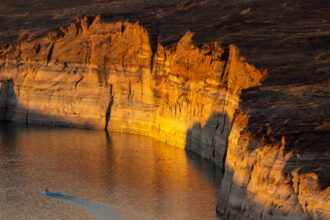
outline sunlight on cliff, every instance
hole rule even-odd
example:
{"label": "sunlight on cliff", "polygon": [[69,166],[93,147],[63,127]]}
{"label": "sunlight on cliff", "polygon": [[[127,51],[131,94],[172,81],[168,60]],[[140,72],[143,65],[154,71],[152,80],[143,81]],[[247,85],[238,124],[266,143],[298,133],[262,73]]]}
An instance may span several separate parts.
{"label": "sunlight on cliff", "polygon": [[[89,19],[84,17],[69,25],[58,28],[44,37],[1,48],[0,57],[3,62],[0,68],[2,81],[8,84],[8,78],[14,83],[10,95],[5,87],[1,87],[2,93],[0,106],[5,114],[5,119],[30,123],[52,123],[113,130],[150,136],[167,143],[196,153],[222,167],[225,175],[221,193],[218,212],[229,215],[230,208],[242,210],[246,213],[252,212],[255,218],[270,217],[276,212],[288,218],[298,215],[317,216],[321,213],[329,213],[323,209],[328,203],[323,195],[328,195],[328,188],[322,191],[318,188],[306,187],[318,195],[315,202],[309,199],[312,193],[306,193],[300,190],[298,186],[316,185],[318,179],[310,173],[299,174],[298,170],[292,171],[290,159],[300,156],[287,149],[281,148],[289,143],[280,143],[280,138],[288,135],[296,147],[296,133],[301,133],[299,120],[309,125],[311,112],[304,110],[314,108],[312,94],[308,104],[303,105],[299,95],[306,99],[310,91],[304,87],[305,94],[301,95],[295,86],[291,91],[280,91],[282,87],[261,86],[266,80],[270,80],[270,70],[257,67],[250,62],[254,57],[243,57],[238,47],[232,44],[224,44],[220,41],[195,46],[193,31],[187,31],[177,42],[164,46],[159,41],[159,32],[151,34],[140,23],[121,22],[109,23],[102,21],[99,16]],[[147,166],[135,158],[131,158],[136,167],[145,167],[147,172],[140,177],[155,181],[159,178],[165,177],[177,184],[178,176],[168,173],[162,173],[162,167],[158,167],[162,176],[155,178],[153,171],[154,164]],[[86,169],[87,173],[104,165],[99,161],[93,161],[92,157],[86,156],[86,160],[91,163],[91,169]],[[183,170],[187,165],[184,158],[177,158],[177,163],[164,164],[164,166],[178,166]],[[285,129],[289,127],[287,118],[294,118],[297,114],[300,118],[291,123],[293,131]],[[184,174],[180,179],[185,186],[190,183]],[[299,167],[305,159],[296,160],[292,164]],[[130,176],[134,176],[128,167],[121,167]],[[323,97],[327,90],[323,90],[314,96]],[[162,152],[163,156],[171,155],[173,152]],[[139,186],[139,180],[134,179],[134,186]],[[308,132],[315,132],[313,123]],[[292,76],[284,71],[285,75]]]}

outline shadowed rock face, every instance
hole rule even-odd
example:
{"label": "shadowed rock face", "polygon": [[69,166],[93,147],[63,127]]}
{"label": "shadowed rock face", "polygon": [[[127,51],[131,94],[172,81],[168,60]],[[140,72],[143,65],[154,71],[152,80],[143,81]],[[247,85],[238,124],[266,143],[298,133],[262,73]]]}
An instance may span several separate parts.
{"label": "shadowed rock face", "polygon": [[[111,129],[148,135],[173,145],[193,151],[222,167],[224,172],[217,212],[226,219],[236,218],[241,219],[326,219],[330,218],[329,111],[329,96],[330,42],[329,1],[113,1],[55,1],[51,3],[36,1],[5,1],[0,4],[0,40],[3,44],[0,49],[1,118],[28,123],[42,123]],[[101,14],[97,16],[77,18],[83,14],[88,15]]]}

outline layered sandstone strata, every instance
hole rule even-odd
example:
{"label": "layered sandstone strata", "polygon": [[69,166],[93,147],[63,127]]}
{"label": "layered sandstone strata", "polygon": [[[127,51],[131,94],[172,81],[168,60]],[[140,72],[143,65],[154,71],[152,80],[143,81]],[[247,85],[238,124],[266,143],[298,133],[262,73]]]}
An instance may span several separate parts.
{"label": "layered sandstone strata", "polygon": [[2,79],[11,83],[6,99],[6,120],[20,121],[26,123],[48,123],[86,127],[111,129],[148,135],[177,146],[190,149],[222,165],[227,139],[238,103],[238,95],[242,89],[258,85],[265,72],[259,71],[247,63],[240,60],[237,48],[231,45],[226,51],[217,44],[205,44],[203,48],[196,47],[192,42],[193,33],[187,32],[175,46],[166,49],[159,44],[156,51],[152,52],[147,32],[140,25],[126,22],[110,23],[102,23],[99,16],[92,21],[84,18],[66,27],[62,27],[43,38],[23,43],[18,46],[9,46],[3,49],[1,75]]}
{"label": "layered sandstone strata", "polygon": [[[329,157],[329,63],[326,57],[329,52],[320,47],[328,25],[321,21],[300,23],[293,20],[300,16],[292,15],[292,24],[278,25],[271,16],[278,15],[275,6],[273,15],[264,15],[264,21],[274,26],[259,28],[254,18],[261,6],[252,2],[241,8],[235,8],[228,2],[221,5],[224,16],[217,16],[218,3],[201,1],[201,3],[181,4],[173,11],[174,16],[166,16],[166,8],[159,9],[157,17],[163,17],[166,22],[161,25],[157,21],[147,20],[151,12],[146,11],[140,23],[120,22],[105,22],[99,17],[84,17],[69,25],[61,27],[44,36],[36,37],[23,37],[21,42],[16,45],[4,44],[0,51],[0,70],[1,92],[0,107],[2,119],[22,122],[110,129],[148,135],[173,145],[191,150],[223,167],[224,173],[217,211],[226,219],[330,219]],[[192,26],[196,33],[180,27],[195,12],[201,21]],[[281,4],[280,19],[297,10],[293,4]],[[201,7],[213,17],[208,24],[202,22],[203,16],[195,10]],[[238,29],[233,28],[243,17],[245,24]],[[176,18],[180,13],[189,14],[180,20]],[[312,41],[316,49],[303,45]],[[294,29],[299,35],[287,34]],[[175,31],[179,31],[180,38],[176,39]],[[240,15],[231,17],[231,11]]]}

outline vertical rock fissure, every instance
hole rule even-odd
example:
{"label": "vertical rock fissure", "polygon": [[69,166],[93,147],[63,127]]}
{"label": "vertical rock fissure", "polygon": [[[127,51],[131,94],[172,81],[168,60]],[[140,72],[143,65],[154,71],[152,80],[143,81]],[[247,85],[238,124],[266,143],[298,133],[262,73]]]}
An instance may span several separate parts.
{"label": "vertical rock fissure", "polygon": [[105,128],[103,129],[107,130],[109,123],[111,115],[111,111],[114,100],[113,91],[113,86],[114,85],[110,84],[110,95],[108,107],[107,107],[105,119],[106,119],[105,122]]}
{"label": "vertical rock fissure", "polygon": [[224,52],[221,56],[221,60],[224,60],[225,61],[223,71],[221,75],[220,80],[222,82],[224,78],[224,77],[226,74],[227,69],[227,65],[229,61],[229,49],[228,47],[224,47]]}
{"label": "vertical rock fissure", "polygon": [[226,121],[226,117],[227,117],[224,110],[226,103],[226,101],[224,101],[223,104],[223,111],[222,109],[223,115],[223,122],[221,130],[222,135],[224,132]]}
{"label": "vertical rock fissure", "polygon": [[131,93],[131,81],[129,81],[129,92],[128,99],[130,99]]}
{"label": "vertical rock fissure", "polygon": [[232,130],[233,125],[237,114],[238,113],[237,110],[236,110],[233,116],[233,118],[231,122],[230,127],[228,134],[228,136],[226,138],[225,146],[224,151],[225,149],[222,163],[222,175],[224,175],[225,169],[225,165],[228,149],[229,136]]}
{"label": "vertical rock fissure", "polygon": [[46,66],[48,66],[49,61],[50,62],[53,52],[55,42],[53,42],[49,50],[47,57],[47,62]]}
{"label": "vertical rock fissure", "polygon": [[150,45],[152,52],[151,56],[150,71],[152,74],[153,70],[154,62],[154,58],[157,52],[158,48],[160,32],[159,23],[156,23],[155,25],[156,30],[155,32],[157,33],[151,34],[149,35],[150,41]]}
{"label": "vertical rock fissure", "polygon": [[128,98],[127,96],[128,101],[131,101],[132,97],[133,99],[134,92],[132,95],[132,89],[131,80],[129,81],[128,94]]}
{"label": "vertical rock fissure", "polygon": [[78,80],[77,81],[75,84],[75,89],[76,89],[78,84],[84,79],[84,76],[80,76],[82,77]]}

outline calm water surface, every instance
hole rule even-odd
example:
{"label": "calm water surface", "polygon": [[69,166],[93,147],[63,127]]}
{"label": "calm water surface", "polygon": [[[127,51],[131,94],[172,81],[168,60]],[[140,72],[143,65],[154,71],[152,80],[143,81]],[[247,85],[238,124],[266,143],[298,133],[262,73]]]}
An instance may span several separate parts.
{"label": "calm water surface", "polygon": [[175,148],[147,137],[113,132],[107,134],[103,131],[63,128],[29,127],[5,123],[0,123],[0,219],[99,219],[96,215],[83,208],[40,194],[47,188],[52,191],[91,201],[117,213],[125,219],[217,219],[215,212],[220,182],[220,171],[208,162],[201,159],[195,155],[187,153],[181,149]]}

